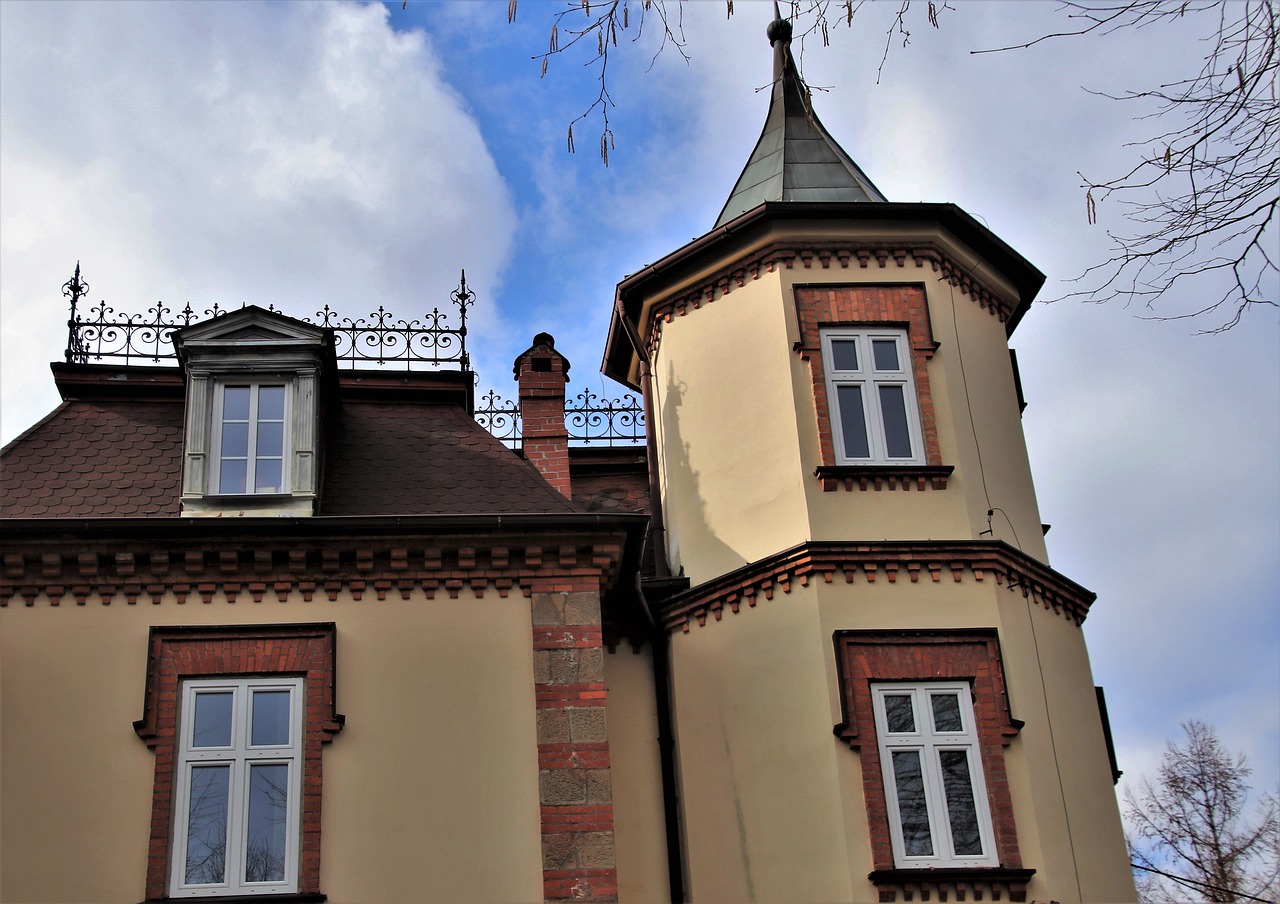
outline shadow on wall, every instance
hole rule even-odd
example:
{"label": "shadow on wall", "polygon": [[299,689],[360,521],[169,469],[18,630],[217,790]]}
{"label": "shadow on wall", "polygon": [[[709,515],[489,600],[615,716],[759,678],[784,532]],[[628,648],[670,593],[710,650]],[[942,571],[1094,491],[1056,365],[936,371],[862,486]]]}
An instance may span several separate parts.
{"label": "shadow on wall", "polygon": [[[688,443],[684,440],[680,427],[680,411],[690,390],[689,385],[675,375],[673,366],[668,362],[663,388],[659,400],[662,425],[660,454],[664,482],[664,510],[666,521],[667,553],[673,574],[685,574],[687,561],[695,583],[737,568],[748,563],[740,554],[721,540],[707,518],[707,504],[699,489],[699,473],[691,465]],[[733,441],[733,437],[724,437],[725,442]]]}

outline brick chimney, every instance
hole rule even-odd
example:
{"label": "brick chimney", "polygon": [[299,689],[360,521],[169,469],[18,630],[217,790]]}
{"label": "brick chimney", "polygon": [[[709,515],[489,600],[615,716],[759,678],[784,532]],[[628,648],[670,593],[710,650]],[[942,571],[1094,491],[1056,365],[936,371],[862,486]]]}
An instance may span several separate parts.
{"label": "brick chimney", "polygon": [[568,438],[565,420],[565,400],[570,362],[554,348],[554,339],[549,333],[539,333],[534,338],[533,345],[516,359],[514,369],[518,383],[524,457],[533,464],[547,481],[567,498],[572,498],[568,453]]}

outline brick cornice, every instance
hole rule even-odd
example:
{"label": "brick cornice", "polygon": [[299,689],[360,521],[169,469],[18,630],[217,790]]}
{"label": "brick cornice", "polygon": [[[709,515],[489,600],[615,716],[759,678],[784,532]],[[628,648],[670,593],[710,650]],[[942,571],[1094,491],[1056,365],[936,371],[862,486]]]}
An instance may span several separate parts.
{"label": "brick cornice", "polygon": [[639,333],[645,338],[650,355],[656,353],[661,337],[662,325],[723,297],[768,273],[784,270],[842,269],[886,271],[892,269],[911,271],[936,273],[1003,323],[1009,321],[1018,302],[988,285],[948,253],[941,244],[927,241],[897,242],[858,241],[850,240],[822,242],[775,242],[717,270],[652,308],[647,323],[640,326]]}
{"label": "brick cornice", "polygon": [[788,595],[796,583],[805,588],[815,579],[831,584],[839,573],[847,583],[884,581],[893,585],[903,578],[911,584],[924,579],[937,584],[948,577],[954,582],[991,580],[1080,625],[1097,596],[1044,564],[1000,541],[920,541],[818,541],[805,543],[750,564],[670,598],[661,605],[658,614],[666,630],[689,632],[693,624],[705,625],[709,617],[719,622],[726,611],[737,614],[743,606],[754,608],[760,599],[771,600],[778,591]]}
{"label": "brick cornice", "polygon": [[133,538],[77,537],[74,532],[7,540],[0,572],[0,607],[15,599],[30,607],[43,595],[56,607],[66,601],[85,606],[91,598],[107,606],[114,602],[159,604],[168,592],[182,602],[285,601],[295,594],[308,601],[348,593],[360,600],[367,594],[382,600],[394,593],[406,599],[418,589],[432,599],[439,592],[456,599],[465,588],[479,596],[492,591],[505,598],[514,587],[529,596],[535,585],[571,578],[592,583],[603,592],[618,579],[628,532],[617,529],[597,532],[565,531],[537,535],[465,534],[430,536],[359,536],[297,537],[283,531],[271,537],[233,534],[164,540],[154,536]]}

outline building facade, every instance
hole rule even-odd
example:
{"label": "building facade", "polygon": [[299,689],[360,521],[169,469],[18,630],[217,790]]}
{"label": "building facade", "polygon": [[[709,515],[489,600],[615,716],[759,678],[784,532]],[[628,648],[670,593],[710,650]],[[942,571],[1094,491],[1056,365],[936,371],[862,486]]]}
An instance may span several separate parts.
{"label": "building facade", "polygon": [[[570,365],[544,333],[515,361],[519,450],[494,437],[494,409],[477,410],[465,347],[466,281],[457,296],[464,328],[381,329],[371,363],[353,331],[253,307],[167,325],[148,363],[102,355],[106,324],[76,318],[77,273],[67,362],[52,366],[64,403],[3,450],[0,600],[0,898],[6,901],[688,901],[1134,900],[1114,791],[1115,762],[1080,628],[1095,597],[1049,565],[1020,423],[1021,394],[1008,340],[1044,280],[1031,263],[955,205],[889,203],[819,123],[793,67],[786,22],[773,23],[774,94],[762,137],[713,230],[618,284],[602,370],[643,399],[643,445],[576,446],[565,400]],[[595,417],[641,420],[639,412],[606,405]]]}

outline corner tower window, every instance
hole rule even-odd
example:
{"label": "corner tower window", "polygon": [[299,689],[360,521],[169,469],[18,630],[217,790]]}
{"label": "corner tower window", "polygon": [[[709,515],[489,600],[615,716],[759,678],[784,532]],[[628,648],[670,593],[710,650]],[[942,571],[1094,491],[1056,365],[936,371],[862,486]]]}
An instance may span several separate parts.
{"label": "corner tower window", "polygon": [[993,852],[991,823],[969,685],[964,683],[893,684],[871,686],[895,861],[898,867],[994,866],[999,863]]}
{"label": "corner tower window", "polygon": [[242,494],[279,494],[285,492],[286,482],[288,397],[285,385],[268,383],[238,384],[219,384],[215,408],[215,428],[216,493],[225,495]]}
{"label": "corner tower window", "polygon": [[923,464],[925,460],[906,332],[896,330],[826,330],[821,332],[830,416],[836,443],[837,464]]}

